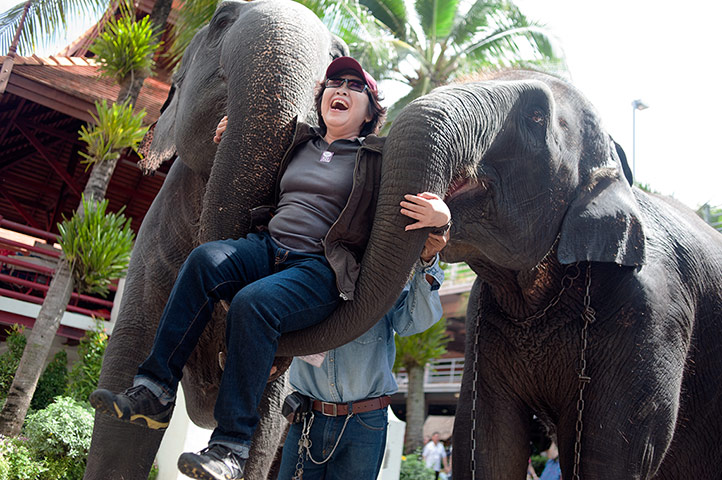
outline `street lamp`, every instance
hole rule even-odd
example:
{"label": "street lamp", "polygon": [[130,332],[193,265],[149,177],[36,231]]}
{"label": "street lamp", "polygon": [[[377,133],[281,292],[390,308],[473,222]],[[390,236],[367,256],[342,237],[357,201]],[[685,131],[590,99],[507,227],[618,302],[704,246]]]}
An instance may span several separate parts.
{"label": "street lamp", "polygon": [[635,141],[636,131],[636,110],[644,110],[650,107],[641,100],[637,99],[632,102],[633,112],[633,137],[632,142],[632,163],[633,161],[632,170],[632,176],[636,181],[636,146]]}

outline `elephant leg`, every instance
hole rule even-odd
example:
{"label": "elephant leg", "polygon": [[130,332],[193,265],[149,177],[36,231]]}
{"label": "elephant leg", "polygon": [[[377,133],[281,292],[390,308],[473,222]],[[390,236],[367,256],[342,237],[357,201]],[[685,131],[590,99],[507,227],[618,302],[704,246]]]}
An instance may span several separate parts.
{"label": "elephant leg", "polygon": [[486,478],[498,480],[517,480],[524,477],[530,453],[531,420],[531,412],[519,402],[508,397],[492,393],[488,386],[482,387],[481,379],[475,390],[472,385],[473,373],[466,370],[471,370],[472,361],[466,363],[462,386],[455,419],[453,441],[454,445],[453,478],[460,480],[472,480],[480,478]]}
{"label": "elephant leg", "polygon": [[[203,192],[203,180],[180,162],[176,162],[171,168],[162,188],[145,217],[134,247],[116,324],[110,335],[110,339],[105,354],[98,387],[118,392],[131,386],[139,364],[144,360],[150,350],[160,316],[180,266],[191,250],[196,235],[193,229],[200,214],[199,206],[189,197]],[[89,480],[146,479],[163,434],[101,414],[96,414],[92,440],[84,479]]]}
{"label": "elephant leg", "polygon": [[275,380],[268,383],[259,406],[260,419],[254,434],[245,473],[245,480],[264,480],[268,478],[275,478],[275,475],[268,476],[274,462],[282,437],[289,423],[281,413],[281,408],[285,398],[291,391],[288,379],[288,371]]}

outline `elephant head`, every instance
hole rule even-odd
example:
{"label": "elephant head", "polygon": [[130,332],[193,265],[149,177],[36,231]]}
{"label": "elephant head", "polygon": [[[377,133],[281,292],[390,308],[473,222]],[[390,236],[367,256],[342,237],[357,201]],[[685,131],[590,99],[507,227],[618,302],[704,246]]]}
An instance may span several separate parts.
{"label": "elephant head", "polygon": [[567,264],[586,260],[631,265],[644,264],[645,252],[644,236],[631,188],[624,175],[624,160],[615,143],[600,127],[595,110],[571,85],[547,75],[526,71],[509,71],[483,82],[473,82],[439,88],[409,104],[396,118],[386,142],[377,213],[358,284],[355,305],[343,305],[328,321],[306,331],[296,332],[283,338],[278,354],[305,352],[337,346],[360,335],[384,314],[399,293],[423,245],[426,232],[404,232],[406,222],[399,213],[398,203],[405,193],[431,191],[445,198],[452,213],[451,241],[442,253],[446,262],[467,261],[480,276],[532,270],[556,247],[560,263]]}

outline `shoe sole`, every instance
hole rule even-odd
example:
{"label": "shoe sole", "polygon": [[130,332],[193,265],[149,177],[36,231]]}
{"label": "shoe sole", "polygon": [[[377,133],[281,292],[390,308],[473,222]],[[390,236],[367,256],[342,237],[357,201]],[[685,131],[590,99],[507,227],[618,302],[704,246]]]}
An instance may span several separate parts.
{"label": "shoe sole", "polygon": [[177,466],[181,473],[193,479],[206,480],[243,480],[243,476],[239,479],[226,475],[222,476],[218,476],[208,472],[198,460],[196,455],[188,454],[183,454],[179,457]]}
{"label": "shoe sole", "polygon": [[126,422],[137,424],[153,430],[165,430],[168,426],[170,422],[162,422],[142,414],[126,415],[123,412],[114,400],[115,395],[110,392],[96,391],[90,395],[89,400],[91,405],[95,410],[104,414],[112,416]]}

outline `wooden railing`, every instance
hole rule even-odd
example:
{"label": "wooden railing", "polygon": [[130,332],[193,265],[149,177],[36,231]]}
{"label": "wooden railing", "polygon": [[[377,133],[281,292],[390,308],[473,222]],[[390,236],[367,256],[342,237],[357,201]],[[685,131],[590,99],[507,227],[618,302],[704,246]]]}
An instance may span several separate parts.
{"label": "wooden railing", "polygon": [[[427,364],[424,373],[424,392],[458,392],[460,388],[464,365],[464,357],[454,358],[437,359]],[[406,370],[402,369],[395,375],[399,388],[399,392],[403,393],[407,392],[408,382],[408,376]]]}
{"label": "wooden railing", "polygon": [[[27,304],[42,305],[55,271],[55,266],[61,254],[61,250],[53,245],[57,242],[57,235],[10,221],[0,217],[0,274],[0,323],[5,324],[21,323],[31,327],[34,322],[34,316],[28,312],[34,312],[40,307],[28,308]],[[72,320],[64,323],[73,324],[59,330],[64,336],[81,337],[83,332],[94,325],[94,318],[110,320],[114,294],[118,286],[114,284],[110,287],[111,295],[109,299],[73,292],[66,311],[77,316],[69,316]],[[21,234],[24,238],[35,242],[29,244],[18,240],[16,234]]]}

